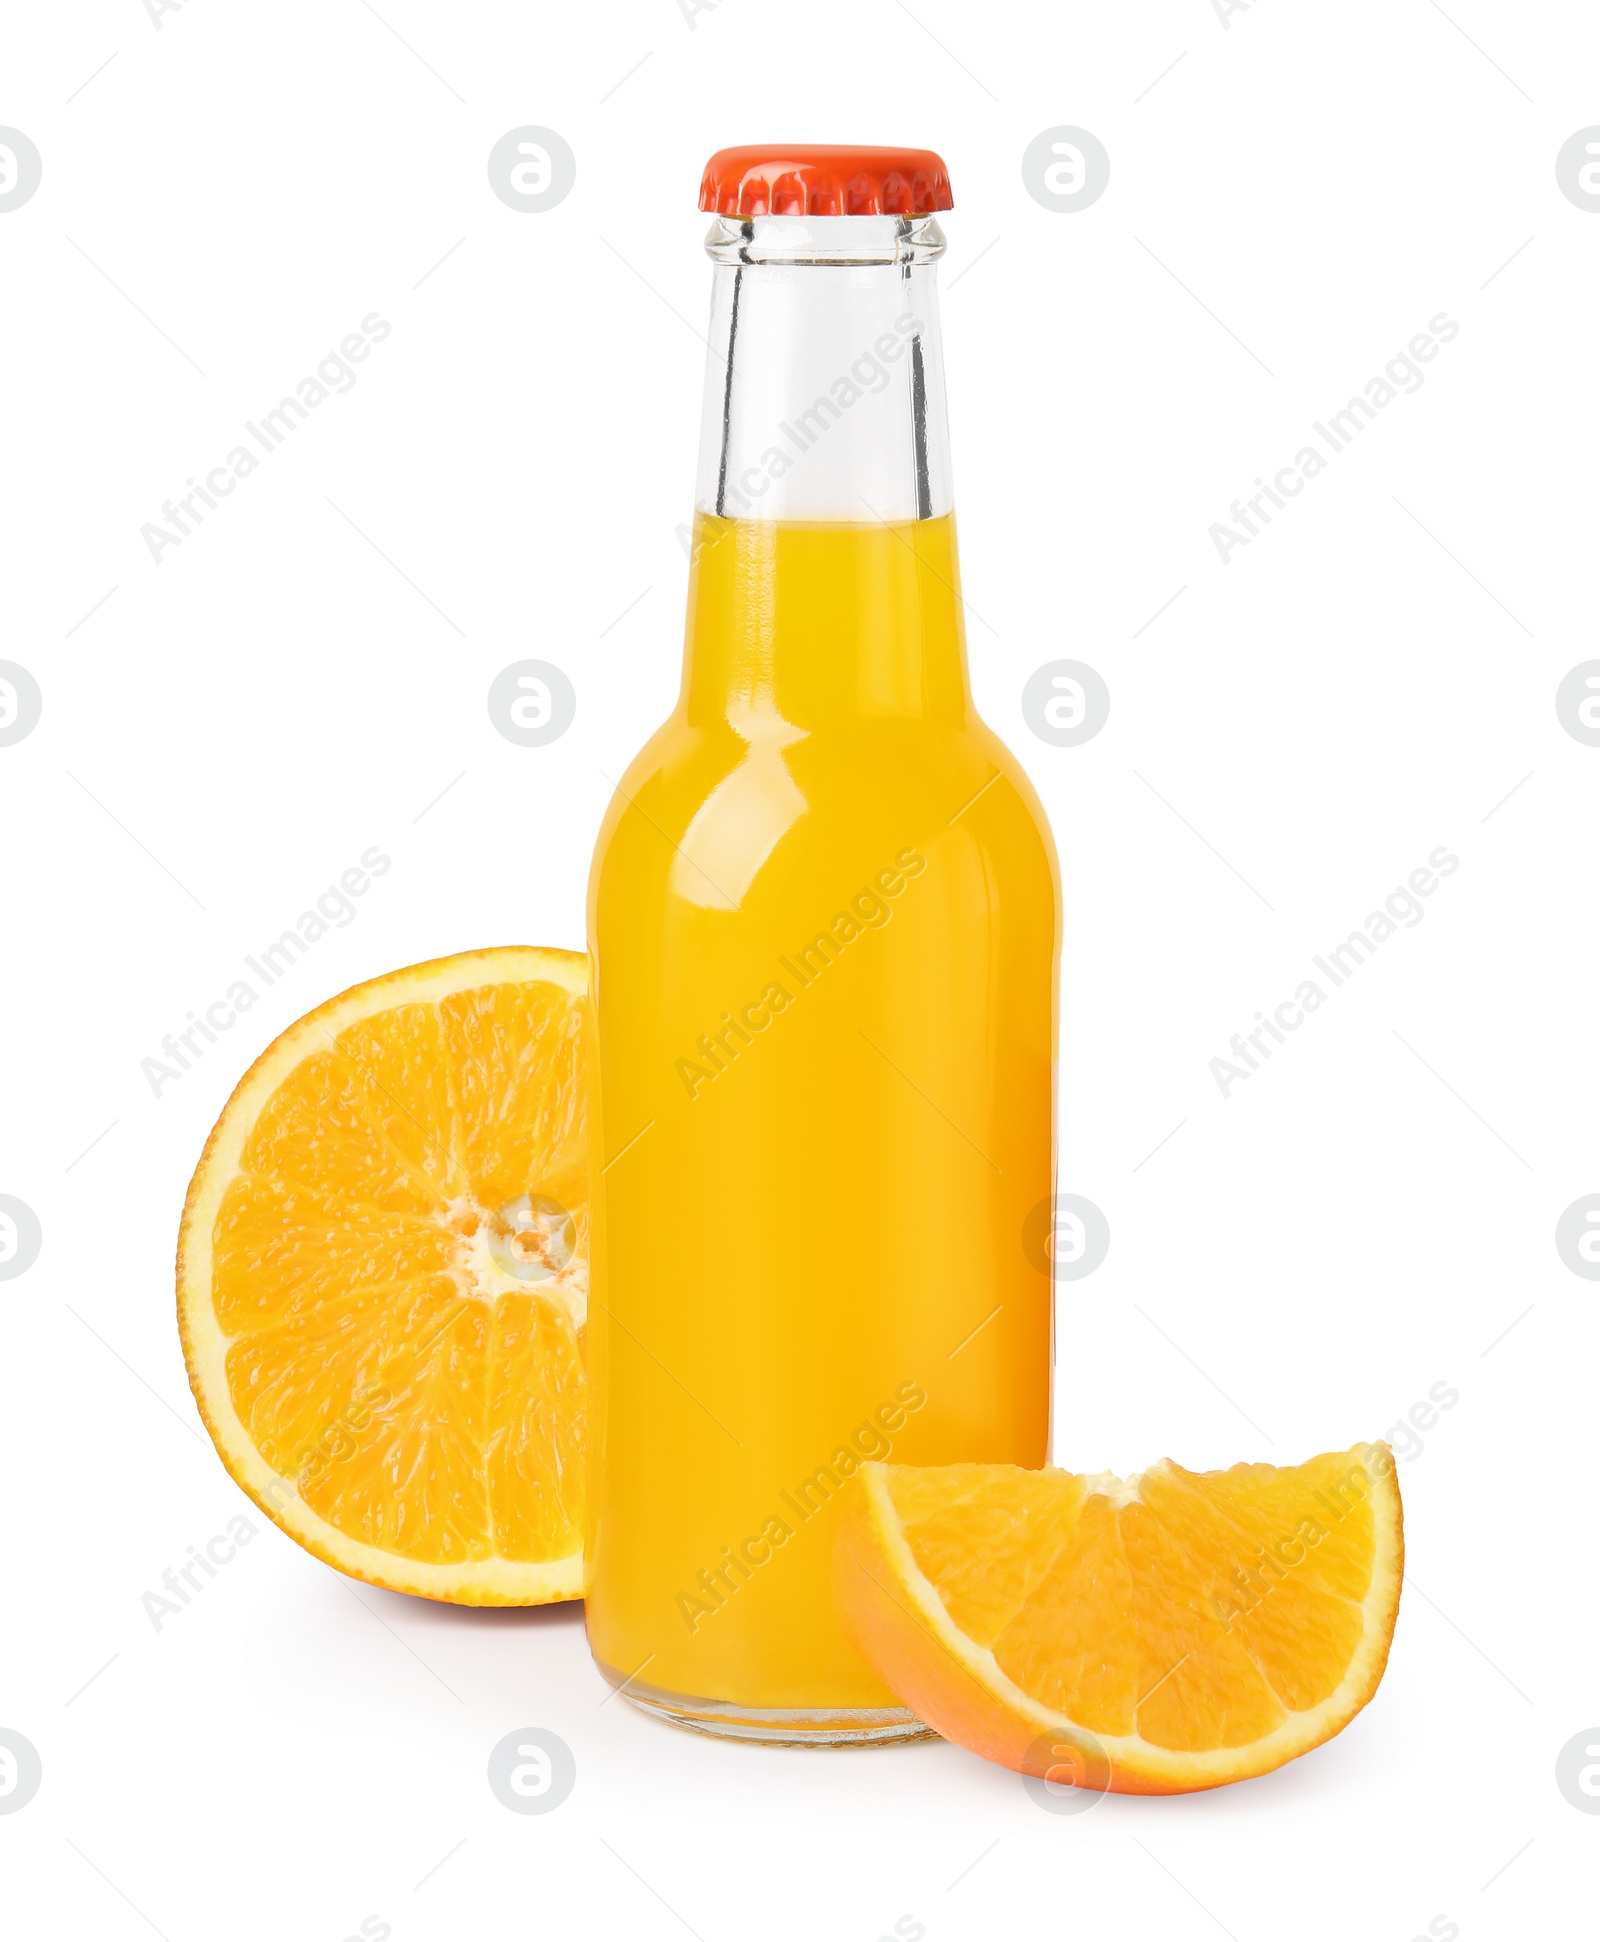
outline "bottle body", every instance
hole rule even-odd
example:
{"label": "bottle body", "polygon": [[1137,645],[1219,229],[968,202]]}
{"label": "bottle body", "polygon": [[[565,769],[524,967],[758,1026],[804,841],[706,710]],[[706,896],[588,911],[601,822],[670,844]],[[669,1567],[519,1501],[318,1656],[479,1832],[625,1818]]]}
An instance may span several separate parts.
{"label": "bottle body", "polygon": [[1050,1284],[1024,1257],[1024,1218],[1053,1192],[1053,1077],[1058,888],[1051,842],[1030,786],[967,702],[951,518],[895,525],[701,520],[692,582],[685,699],[623,779],[595,857],[590,910],[601,1134],[595,1191],[597,1262],[590,1340],[596,1398],[588,1619],[592,1647],[607,1674],[665,1710],[781,1722],[892,1714],[896,1702],[846,1644],[830,1605],[831,1534],[838,1500],[861,1461],[1044,1463],[1049,1425]]}

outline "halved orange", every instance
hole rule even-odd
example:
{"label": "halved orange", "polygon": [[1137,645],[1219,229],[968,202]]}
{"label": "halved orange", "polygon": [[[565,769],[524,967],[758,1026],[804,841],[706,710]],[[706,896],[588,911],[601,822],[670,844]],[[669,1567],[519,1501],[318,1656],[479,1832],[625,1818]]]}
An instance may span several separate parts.
{"label": "halved orange", "polygon": [[354,987],[298,1020],[266,1049],[234,1091],[207,1143],[189,1189],[178,1246],[178,1316],[191,1385],[224,1465],[262,1510],[308,1550],[348,1574],[388,1588],[471,1605],[523,1605],[581,1596],[587,1271],[585,958],[571,952],[515,947],[439,958]]}
{"label": "halved orange", "polygon": [[1267,1772],[1337,1734],[1371,1698],[1383,1673],[1396,1616],[1403,1567],[1402,1509],[1391,1455],[1381,1442],[1285,1468],[1255,1464],[1196,1474],[1166,1460],[1131,1478],[970,1464],[924,1469],[867,1462],[840,1526],[836,1556],[839,1611],[852,1641],[903,1703],[943,1736],[1019,1772],[1102,1791],[1164,1793],[1203,1789]]}

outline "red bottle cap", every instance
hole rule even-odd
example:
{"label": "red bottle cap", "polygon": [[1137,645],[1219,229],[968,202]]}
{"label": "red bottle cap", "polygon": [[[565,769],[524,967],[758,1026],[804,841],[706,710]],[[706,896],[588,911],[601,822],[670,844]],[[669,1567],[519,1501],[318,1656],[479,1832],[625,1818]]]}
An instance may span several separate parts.
{"label": "red bottle cap", "polygon": [[918,215],[951,209],[953,201],[947,169],[939,154],[923,149],[818,145],[750,145],[719,150],[708,161],[702,179],[699,208],[726,216]]}

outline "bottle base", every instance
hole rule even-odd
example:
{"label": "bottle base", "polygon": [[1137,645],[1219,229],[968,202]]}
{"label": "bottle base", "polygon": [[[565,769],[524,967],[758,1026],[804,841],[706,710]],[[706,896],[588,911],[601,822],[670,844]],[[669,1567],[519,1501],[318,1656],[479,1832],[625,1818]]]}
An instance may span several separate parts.
{"label": "bottle base", "polygon": [[600,1664],[602,1675],[635,1708],[666,1723],[710,1737],[766,1745],[831,1747],[883,1746],[938,1738],[934,1732],[905,1708],[752,1708],[673,1693],[625,1679]]}

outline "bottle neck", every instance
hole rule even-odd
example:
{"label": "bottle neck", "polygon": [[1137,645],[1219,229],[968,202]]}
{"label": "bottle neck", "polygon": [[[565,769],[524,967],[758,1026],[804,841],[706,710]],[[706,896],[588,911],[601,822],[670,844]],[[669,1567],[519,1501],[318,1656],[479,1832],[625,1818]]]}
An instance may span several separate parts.
{"label": "bottle neck", "polygon": [[693,727],[728,724],[747,741],[776,737],[781,743],[817,729],[887,717],[916,718],[958,726],[965,722],[969,703],[953,515],[892,522],[729,520],[697,514],[688,606],[682,709]]}
{"label": "bottle neck", "polygon": [[706,244],[715,265],[696,505],[701,512],[737,519],[909,520],[936,517],[951,510],[950,465],[934,267],[946,244],[933,217],[844,216],[717,219]]}
{"label": "bottle neck", "polygon": [[934,267],[945,241],[932,217],[718,218],[707,244],[715,266],[682,704],[697,726],[725,721],[749,741],[789,740],[826,724],[889,716],[964,721],[968,700]]}

